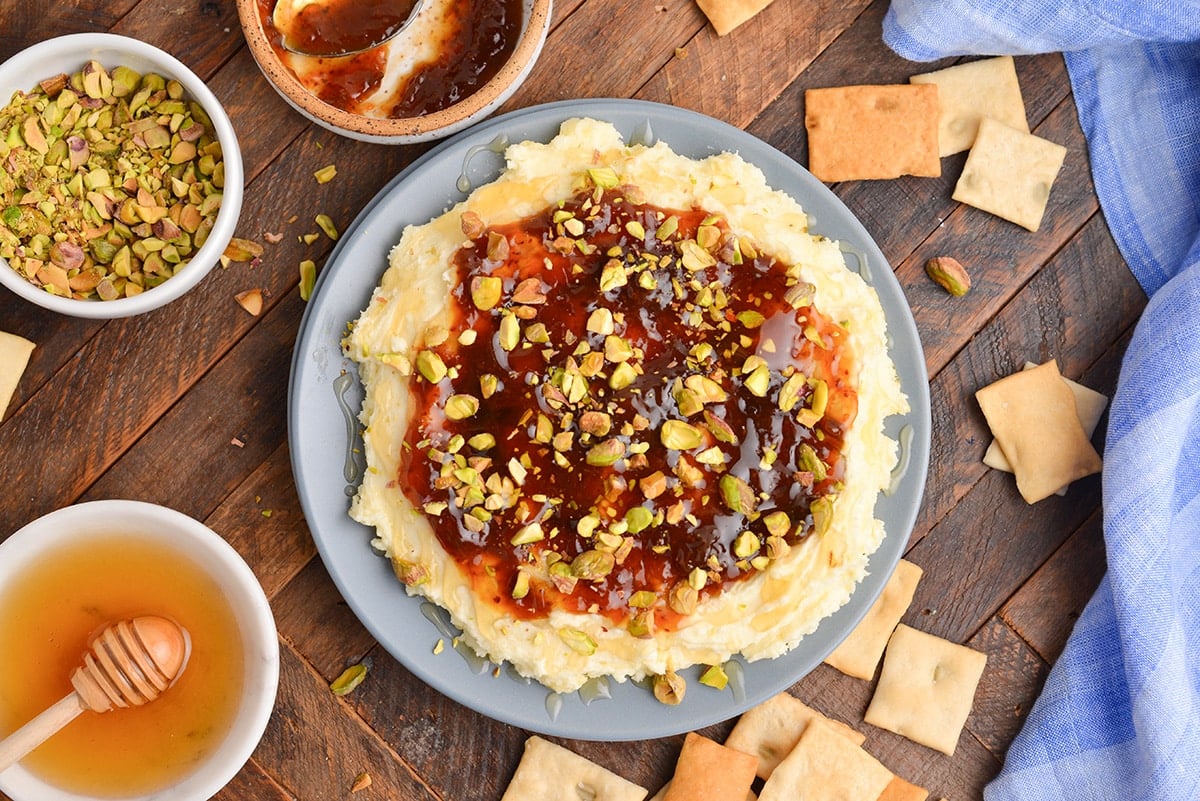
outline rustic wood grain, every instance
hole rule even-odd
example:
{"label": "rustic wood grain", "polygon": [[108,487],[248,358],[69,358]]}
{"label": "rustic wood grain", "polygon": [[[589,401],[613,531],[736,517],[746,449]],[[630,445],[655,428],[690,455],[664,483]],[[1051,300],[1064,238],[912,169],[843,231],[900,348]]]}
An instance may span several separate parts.
{"label": "rustic wood grain", "polygon": [[1075,623],[1095,591],[1106,565],[1101,516],[1094,513],[1005,604],[998,615],[1009,626],[1046,662],[1052,663],[1058,658]]}
{"label": "rustic wood grain", "polygon": [[998,758],[1002,760],[1010,743],[1019,730],[1048,673],[1048,665],[1022,639],[998,617],[993,617],[965,644],[986,654],[988,658],[985,674],[975,695],[973,709],[965,728]]}
{"label": "rustic wood grain", "polygon": [[[132,497],[165,503],[205,521],[244,556],[270,597],[281,641],[281,683],[274,716],[253,758],[217,797],[221,801],[297,801],[386,798],[402,801],[498,801],[518,761],[528,732],[488,719],[431,689],[382,648],[355,617],[321,563],[299,505],[287,442],[286,389],[291,355],[305,306],[296,290],[301,259],[323,266],[335,244],[323,236],[304,244],[317,213],[328,213],[343,231],[389,179],[432,146],[372,146],[336,136],[291,111],[262,77],[239,34],[234,0],[129,0],[56,2],[52,13],[17,0],[0,0],[0,59],[49,35],[105,29],[143,38],[172,52],[207,79],[234,121],[246,167],[246,196],[237,235],[265,244],[262,262],[217,268],[187,298],[132,321],[91,322],[50,315],[0,289],[0,328],[32,339],[38,346],[0,428],[0,537],[51,509],[90,498]],[[926,570],[905,623],[987,652],[989,662],[955,755],[943,755],[861,721],[875,686],[821,665],[790,688],[794,696],[867,734],[866,747],[894,772],[930,790],[931,798],[978,799],[1000,764],[1074,622],[1104,572],[1100,480],[1078,481],[1066,496],[1028,506],[1017,494],[1011,476],[986,469],[979,461],[990,437],[972,393],[1030,359],[1057,358],[1064,374],[1111,394],[1128,337],[1146,301],[1114,247],[1099,208],[1062,58],[1051,53],[1015,61],[1034,132],[1069,147],[1040,232],[1031,233],[950,199],[965,156],[946,158],[941,178],[849,182],[832,187],[880,244],[914,312],[931,378],[933,453],[922,508],[905,555]],[[953,63],[914,64],[891,53],[878,38],[887,0],[822,3],[780,0],[727,37],[718,37],[692,0],[562,0],[554,5],[550,36],[539,62],[503,110],[575,97],[635,97],[695,109],[743,128],[805,165],[804,90],[820,86],[906,82],[911,75]],[[670,777],[682,740],[680,735],[633,744],[554,740],[654,791]],[[925,277],[922,264],[930,255],[953,255],[970,268],[975,286],[966,298],[950,298]],[[367,658],[372,665],[366,681],[351,694],[336,698],[327,685],[344,667]],[[251,286],[266,290],[265,311],[251,318],[232,299]],[[311,173],[336,164],[338,178],[318,186]],[[351,797],[353,777],[365,770],[374,784]],[[734,723],[726,720],[702,731],[721,741]]]}
{"label": "rustic wood grain", "polygon": [[[800,0],[777,0],[759,14],[724,37],[718,37],[711,25],[703,26],[633,97],[689,108],[744,128],[803,72],[806,67],[863,11],[864,0],[837,4],[833,7]],[[762,59],[763,52],[778,54],[776,58]],[[743,69],[747,64],[756,64],[755,69]]]}

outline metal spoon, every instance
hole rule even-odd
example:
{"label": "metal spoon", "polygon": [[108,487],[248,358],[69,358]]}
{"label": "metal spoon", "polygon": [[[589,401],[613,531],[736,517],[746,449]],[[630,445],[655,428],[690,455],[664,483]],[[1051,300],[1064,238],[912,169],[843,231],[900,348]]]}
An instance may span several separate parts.
{"label": "metal spoon", "polygon": [[82,665],[71,675],[73,691],[0,742],[0,772],[18,761],[84,711],[105,712],[115,707],[140,706],[156,699],[183,673],[190,651],[190,642],[187,632],[175,622],[158,616],[144,616],[110,625],[91,641]]}
{"label": "metal spoon", "polygon": [[300,55],[330,58],[352,55],[372,48],[389,41],[408,27],[424,5],[425,0],[277,0],[272,13],[272,24],[281,35],[281,43],[284,49]]}

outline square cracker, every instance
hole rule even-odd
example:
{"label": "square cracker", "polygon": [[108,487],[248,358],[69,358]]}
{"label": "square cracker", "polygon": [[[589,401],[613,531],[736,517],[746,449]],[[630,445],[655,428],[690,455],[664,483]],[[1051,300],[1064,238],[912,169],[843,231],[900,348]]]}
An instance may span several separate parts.
{"label": "square cracker", "polygon": [[1018,372],[976,391],[976,397],[999,447],[1015,473],[1018,489],[1028,503],[1036,503],[1077,479],[1100,471],[1103,463],[1085,433],[1078,417],[1073,393],[1063,381],[1055,361],[1051,360],[1034,368]]}
{"label": "square cracker", "polygon": [[697,0],[697,4],[713,26],[718,36],[724,36],[756,15],[770,4],[773,0]]}
{"label": "square cracker", "polygon": [[824,722],[849,739],[856,745],[861,745],[865,739],[864,735],[845,724],[827,717],[784,691],[753,707],[742,715],[724,742],[727,746],[757,757],[757,776],[766,779],[794,747],[809,724],[814,720]]}
{"label": "square cracker", "polygon": [[1065,159],[1066,150],[1063,146],[988,118],[980,120],[978,132],[952,196],[955,200],[991,213],[1032,231],[1037,231],[1040,226],[1053,182]]}
{"label": "square cracker", "polygon": [[864,717],[864,722],[889,730],[949,755],[953,754],[962,729],[971,710],[975,691],[986,664],[986,654],[904,625],[900,623],[888,644],[878,685]]}
{"label": "square cracker", "polygon": [[4,415],[35,346],[33,342],[16,335],[0,331],[0,420]]}
{"label": "square cracker", "polygon": [[527,739],[523,755],[501,801],[643,801],[647,795],[647,790],[569,750],[535,735]]}
{"label": "square cracker", "polygon": [[968,150],[974,142],[982,118],[991,118],[1025,133],[1030,133],[1026,113],[1012,56],[1001,56],[959,64],[943,69],[910,77],[910,83],[919,84],[931,83],[938,85],[939,101],[939,154],[943,157]]}
{"label": "square cracker", "polygon": [[877,801],[927,801],[929,794],[928,790],[911,783],[898,776],[894,776]]}
{"label": "square cracker", "polygon": [[[650,797],[647,801],[665,801],[666,795],[670,790],[673,781],[668,780],[659,790],[655,795]],[[745,797],[746,801],[758,801],[758,797],[753,790],[748,790]]]}
{"label": "square cracker", "polygon": [[923,570],[919,566],[902,559],[886,583],[882,592],[866,615],[849,635],[824,661],[841,672],[856,678],[870,680],[873,676],[893,631],[910,604]]}
{"label": "square cracker", "polygon": [[[1076,412],[1086,437],[1091,438],[1108,403],[1108,398],[1103,394],[1065,377],[1061,378],[1071,390],[1075,400]],[[993,439],[989,444],[983,459],[984,464],[992,468],[1011,473],[1012,468],[996,440]],[[1060,496],[1065,495],[1068,487],[1064,486],[1055,492]],[[1031,369],[1038,365],[1027,361],[1022,369]]]}
{"label": "square cracker", "polygon": [[805,92],[805,123],[808,134],[809,169],[818,179],[828,182],[867,179],[886,179],[909,175],[936,177],[942,173],[937,144],[938,90],[934,84],[911,85],[866,85],[810,89]]}
{"label": "square cracker", "polygon": [[751,755],[719,743],[690,731],[686,737],[677,761],[670,787],[664,797],[664,801],[727,801],[744,798],[750,790],[756,775],[757,759]]}
{"label": "square cracker", "polygon": [[760,788],[759,801],[877,801],[891,780],[893,773],[870,754],[824,722],[814,721],[808,725],[795,747]]}

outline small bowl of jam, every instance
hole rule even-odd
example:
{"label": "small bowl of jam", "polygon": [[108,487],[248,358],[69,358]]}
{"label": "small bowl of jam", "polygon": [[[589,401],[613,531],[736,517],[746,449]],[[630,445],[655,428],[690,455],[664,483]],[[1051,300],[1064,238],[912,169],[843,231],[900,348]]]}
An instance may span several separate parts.
{"label": "small bowl of jam", "polygon": [[0,775],[0,796],[19,801],[146,801],[169,798],[173,801],[206,801],[231,780],[249,758],[263,734],[274,706],[279,676],[278,638],[268,599],[250,567],[221,535],[193,518],[161,505],[129,500],[100,500],[64,507],[32,521],[0,543],[0,688],[0,738],[7,736],[72,690],[70,678],[96,633],[113,622],[152,614],[170,619],[188,631],[189,655],[179,678],[153,702],[99,713],[86,711]]}
{"label": "small bowl of jam", "polygon": [[[552,0],[424,0],[405,29],[389,41],[343,56],[324,57],[300,54],[287,49],[272,20],[276,0],[237,0],[241,27],[259,68],[279,94],[300,113],[325,128],[357,140],[387,144],[411,144],[441,138],[461,130],[489,115],[513,94],[531,70],[543,46],[550,22]],[[305,36],[313,51],[352,39],[373,39],[372,24],[391,24],[385,15],[373,15],[374,3],[351,0],[319,0],[323,12],[312,16]]]}

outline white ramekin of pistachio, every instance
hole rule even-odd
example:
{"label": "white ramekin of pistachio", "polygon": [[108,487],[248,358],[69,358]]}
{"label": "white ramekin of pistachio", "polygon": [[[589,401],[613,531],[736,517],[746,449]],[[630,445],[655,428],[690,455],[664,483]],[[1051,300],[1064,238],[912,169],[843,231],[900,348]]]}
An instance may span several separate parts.
{"label": "white ramekin of pistachio", "polygon": [[118,318],[146,312],[176,299],[199,283],[220,257],[234,232],[243,198],[243,168],[235,132],[219,101],[198,76],[170,54],[137,39],[105,33],[82,33],[50,39],[23,50],[0,66],[0,284],[33,303],[63,314],[91,318]]}

